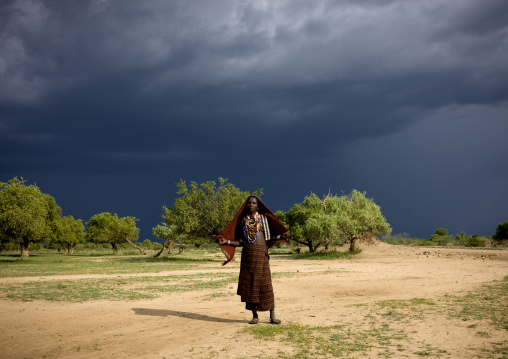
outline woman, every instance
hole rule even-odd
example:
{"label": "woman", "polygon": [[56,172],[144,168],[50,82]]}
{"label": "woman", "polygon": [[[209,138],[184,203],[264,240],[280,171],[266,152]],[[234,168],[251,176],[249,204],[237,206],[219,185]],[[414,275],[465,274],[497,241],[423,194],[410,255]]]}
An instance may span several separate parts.
{"label": "woman", "polygon": [[269,264],[268,248],[278,241],[284,242],[289,237],[290,232],[256,196],[249,196],[228,226],[217,237],[218,243],[228,259],[224,264],[228,263],[234,257],[235,247],[243,246],[237,294],[241,296],[241,301],[246,303],[246,309],[252,311],[253,317],[248,323],[252,324],[259,323],[258,311],[270,311],[270,324],[281,324],[280,320],[276,318],[274,310],[274,297]]}

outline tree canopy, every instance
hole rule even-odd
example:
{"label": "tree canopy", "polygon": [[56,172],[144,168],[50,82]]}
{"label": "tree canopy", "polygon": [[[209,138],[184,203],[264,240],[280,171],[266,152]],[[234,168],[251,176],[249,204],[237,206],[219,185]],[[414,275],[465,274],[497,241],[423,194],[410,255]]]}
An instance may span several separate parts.
{"label": "tree canopy", "polygon": [[[165,224],[161,224],[156,226],[157,227],[152,228],[152,235],[159,239],[162,239],[163,241],[162,247],[159,252],[154,255],[154,259],[155,258],[159,257],[166,248],[168,250],[167,254],[171,253],[171,248],[177,240],[181,240],[185,238],[185,235],[179,235],[175,229],[175,226],[166,226]],[[180,245],[180,252],[183,251],[183,245]]]}
{"label": "tree canopy", "polygon": [[137,228],[136,223],[137,219],[134,217],[125,217],[119,218],[117,214],[112,215],[110,212],[104,212],[95,215],[86,223],[87,229],[87,239],[94,243],[110,243],[113,249],[113,254],[118,254],[119,252],[117,244],[128,243],[135,248],[139,250],[143,255],[147,253],[140,247],[132,243],[137,240],[139,235],[139,228]]}
{"label": "tree canopy", "polygon": [[498,240],[503,240],[508,239],[508,221],[504,222],[506,223],[499,223],[497,227],[496,232],[492,237],[493,239]]}
{"label": "tree canopy", "polygon": [[12,244],[16,244],[20,246],[22,256],[29,256],[29,243],[41,243],[54,237],[61,217],[61,209],[56,203],[55,199],[48,194],[43,194],[35,184],[25,185],[26,180],[14,178],[7,183],[0,182],[0,233],[1,247],[8,243]]}
{"label": "tree canopy", "polygon": [[64,247],[67,251],[68,254],[72,254],[77,244],[83,243],[87,240],[84,231],[85,227],[81,219],[74,219],[73,216],[66,216],[62,217],[60,225],[58,227],[56,238],[51,241],[51,245],[55,246]]}
{"label": "tree canopy", "polygon": [[354,250],[355,240],[363,233],[369,233],[373,235],[390,234],[391,228],[382,215],[379,206],[375,204],[373,200],[366,197],[365,193],[354,190],[349,195],[337,196],[328,194],[321,199],[313,193],[305,198],[301,204],[296,204],[286,213],[276,212],[280,218],[289,228],[291,232],[291,240],[308,247],[310,252],[314,252],[319,247],[337,243],[342,240],[349,240]]}
{"label": "tree canopy", "polygon": [[222,231],[233,218],[237,211],[249,195],[262,195],[262,189],[252,193],[243,191],[231,184],[224,178],[219,178],[219,185],[214,181],[208,181],[199,185],[194,181],[190,183],[190,187],[187,187],[186,181],[180,180],[176,185],[178,189],[177,194],[181,196],[174,199],[174,205],[171,207],[163,207],[164,214],[162,216],[166,225],[174,230],[176,235],[181,236],[185,236],[184,242],[193,243],[198,246],[203,243],[214,241],[216,236]]}

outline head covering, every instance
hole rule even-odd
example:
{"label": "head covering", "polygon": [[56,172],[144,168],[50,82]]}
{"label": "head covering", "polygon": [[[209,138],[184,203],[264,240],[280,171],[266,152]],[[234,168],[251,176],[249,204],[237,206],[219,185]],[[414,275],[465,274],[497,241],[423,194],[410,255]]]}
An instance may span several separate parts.
{"label": "head covering", "polygon": [[[258,213],[263,215],[267,218],[272,236],[281,235],[289,230],[280,222],[266,205],[256,196],[249,196],[235,215],[233,219],[223,231],[216,236],[217,240],[220,238],[224,238],[231,241],[238,240],[239,236],[243,235],[241,223],[247,213],[245,208],[249,198],[253,197],[257,199],[258,205]],[[235,247],[226,244],[220,246],[227,259],[223,264],[224,265],[233,259],[235,252]],[[285,238],[268,243],[269,238],[266,238],[269,249],[276,242],[285,242]]]}

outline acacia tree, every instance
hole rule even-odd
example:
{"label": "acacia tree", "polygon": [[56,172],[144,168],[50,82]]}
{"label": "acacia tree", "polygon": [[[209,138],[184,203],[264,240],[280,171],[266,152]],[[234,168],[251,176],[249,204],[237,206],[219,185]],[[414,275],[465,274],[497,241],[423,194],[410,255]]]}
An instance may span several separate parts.
{"label": "acacia tree", "polygon": [[361,236],[366,234],[375,235],[385,235],[391,233],[391,228],[382,214],[380,208],[373,200],[366,197],[366,193],[353,190],[349,195],[341,196],[337,208],[337,224],[340,235],[350,242],[350,250],[353,251],[356,249],[356,242]]}
{"label": "acacia tree", "polygon": [[[181,236],[185,236],[184,242],[193,243],[198,247],[204,243],[210,243],[214,241],[216,236],[223,230],[232,219],[244,201],[251,193],[241,191],[231,183],[227,183],[227,179],[219,177],[219,187],[215,181],[209,181],[199,185],[193,181],[188,189],[185,181],[181,180],[176,184],[178,189],[177,193],[180,197],[175,198],[173,207],[163,207],[164,213],[162,216],[166,225],[174,230],[176,235]],[[262,195],[262,188],[251,194],[255,195]]]}
{"label": "acacia tree", "polygon": [[315,194],[306,197],[302,203],[295,206],[282,216],[284,222],[291,231],[291,240],[308,247],[311,253],[321,246],[327,248],[331,244],[337,243],[341,240],[350,241],[350,250],[355,250],[356,241],[362,234],[369,233],[373,235],[387,234],[391,232],[389,225],[381,214],[380,207],[376,205],[372,199],[366,198],[364,193],[354,190],[348,195],[339,196],[325,195],[322,200]]}
{"label": "acacia tree", "polygon": [[0,238],[2,247],[7,243],[21,246],[21,257],[29,256],[29,247],[30,243],[39,244],[54,237],[61,215],[61,209],[56,203],[54,198],[48,194],[43,194],[35,184],[25,185],[26,180],[14,178],[7,183],[0,182]]}
{"label": "acacia tree", "polygon": [[128,243],[135,248],[140,251],[140,254],[146,254],[146,251],[142,248],[133,243],[133,242],[137,240],[139,235],[139,228],[137,228],[136,223],[137,219],[134,217],[125,217],[119,218],[116,214],[112,215],[108,212],[104,212],[93,216],[86,224],[87,230],[87,239],[93,243],[100,244],[110,243],[113,250],[113,254],[118,255],[119,253],[118,244],[124,243]]}
{"label": "acacia tree", "polygon": [[[163,252],[166,248],[168,251],[166,255],[168,255],[171,253],[171,246],[175,245],[175,241],[179,239],[184,239],[184,236],[179,236],[175,230],[174,226],[169,227],[163,224],[159,225],[152,229],[152,234],[157,238],[164,240],[162,248],[159,252],[154,255],[154,259],[155,258],[159,257]],[[179,248],[179,254],[184,250],[184,245],[180,243]]]}
{"label": "acacia tree", "polygon": [[[322,200],[316,195],[311,192],[311,195],[304,198],[303,204],[296,204],[282,217],[285,224],[287,224],[291,232],[291,240],[297,243],[307,246],[310,253],[314,253],[320,246],[324,246],[326,250],[330,244],[336,242],[341,238],[336,223],[336,214],[334,210],[336,207],[337,197],[327,195]],[[335,201],[335,206],[332,205]]]}
{"label": "acacia tree", "polygon": [[61,224],[59,227],[57,238],[50,243],[53,245],[57,245],[61,247],[65,247],[68,254],[73,254],[76,245],[82,243],[86,241],[84,230],[85,229],[81,219],[74,219],[73,216],[66,216],[62,218]]}

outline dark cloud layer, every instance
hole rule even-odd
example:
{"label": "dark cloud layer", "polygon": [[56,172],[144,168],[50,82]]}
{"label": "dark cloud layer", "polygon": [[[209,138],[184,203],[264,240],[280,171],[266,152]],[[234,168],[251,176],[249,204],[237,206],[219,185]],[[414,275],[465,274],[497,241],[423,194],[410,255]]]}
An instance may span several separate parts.
{"label": "dark cloud layer", "polygon": [[395,233],[404,232],[425,238],[437,228],[491,235],[498,222],[507,220],[508,198],[507,148],[504,137],[508,129],[508,2],[500,0],[422,1],[243,1],[144,1],[4,1],[0,7],[0,181],[20,175],[55,196],[66,213],[85,220],[97,212],[106,211],[138,217],[144,238],[160,220],[161,205],[170,205],[175,195],[174,183],[180,179],[201,182],[223,176],[244,190],[265,189],[265,198],[272,208],[286,210],[312,191],[318,194],[350,192],[353,188],[364,191],[380,205]]}

